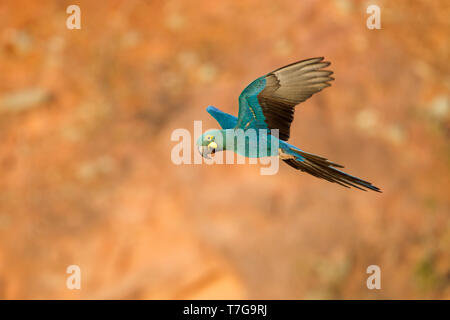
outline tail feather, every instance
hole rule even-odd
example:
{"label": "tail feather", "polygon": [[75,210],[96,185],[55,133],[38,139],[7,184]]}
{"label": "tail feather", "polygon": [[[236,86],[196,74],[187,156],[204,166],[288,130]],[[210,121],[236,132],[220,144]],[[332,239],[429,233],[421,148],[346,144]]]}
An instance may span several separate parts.
{"label": "tail feather", "polygon": [[348,188],[353,187],[365,191],[368,189],[378,192],[382,192],[379,188],[373,185],[369,182],[348,174],[335,168],[343,168],[343,166],[329,161],[325,158],[313,154],[307,153],[295,148],[289,148],[293,151],[300,157],[294,157],[282,160],[294,168],[308,173],[312,175],[340,185]]}

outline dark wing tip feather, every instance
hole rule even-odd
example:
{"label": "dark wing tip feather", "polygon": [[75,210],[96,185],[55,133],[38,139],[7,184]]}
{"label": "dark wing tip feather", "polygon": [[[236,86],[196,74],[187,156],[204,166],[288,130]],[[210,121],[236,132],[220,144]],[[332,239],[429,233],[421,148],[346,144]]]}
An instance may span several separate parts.
{"label": "dark wing tip feather", "polygon": [[317,57],[295,62],[275,70],[269,73],[265,76],[266,83],[265,87],[257,96],[268,127],[271,129],[279,129],[279,137],[283,140],[288,140],[290,133],[290,128],[293,118],[295,106],[304,101],[316,93],[331,85],[330,82],[335,79],[329,75],[334,73],[330,70],[322,70],[331,64],[327,61],[323,61],[324,57]]}
{"label": "dark wing tip feather", "polygon": [[[315,58],[311,58],[297,61],[284,66],[277,69],[271,72],[272,73],[274,73],[286,68],[288,68],[292,66],[301,64],[304,66],[316,63],[323,61],[324,57],[313,57]],[[329,62],[325,62],[329,65],[331,63]]]}

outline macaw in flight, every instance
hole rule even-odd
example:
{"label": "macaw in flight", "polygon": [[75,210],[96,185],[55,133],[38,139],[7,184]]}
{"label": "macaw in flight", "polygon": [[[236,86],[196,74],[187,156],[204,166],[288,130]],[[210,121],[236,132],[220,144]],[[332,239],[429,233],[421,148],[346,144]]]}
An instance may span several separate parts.
{"label": "macaw in flight", "polygon": [[[239,110],[238,117],[225,113],[212,106],[208,106],[206,110],[216,119],[222,128],[208,131],[201,135],[197,141],[198,148],[202,156],[207,158],[216,152],[226,150],[226,137],[233,137],[239,128],[245,132],[250,129],[260,132],[266,130],[269,141],[264,154],[251,151],[247,140],[244,148],[240,148],[239,143],[233,143],[233,151],[247,157],[277,156],[293,168],[306,172],[316,177],[321,178],[348,188],[353,187],[366,191],[365,189],[381,192],[379,188],[369,182],[348,174],[338,169],[344,166],[329,161],[325,158],[304,151],[288,143],[290,132],[290,127],[293,120],[295,106],[330,85],[330,81],[335,80],[331,76],[333,72],[325,69],[331,63],[323,61],[324,57],[317,57],[296,62],[278,69],[258,78],[248,85],[239,96]],[[278,138],[270,134],[270,129],[278,129]],[[258,139],[259,133],[255,137],[250,135],[248,139]],[[276,144],[277,148],[270,147]]]}

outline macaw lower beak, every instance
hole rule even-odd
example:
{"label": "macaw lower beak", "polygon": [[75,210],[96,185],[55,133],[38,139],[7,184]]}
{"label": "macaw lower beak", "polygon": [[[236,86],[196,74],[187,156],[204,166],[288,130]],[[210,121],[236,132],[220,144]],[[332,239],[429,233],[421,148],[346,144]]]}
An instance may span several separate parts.
{"label": "macaw lower beak", "polygon": [[202,157],[209,159],[211,159],[210,154],[215,154],[217,146],[218,145],[214,142],[212,142],[207,146],[198,146],[199,153],[203,156]]}

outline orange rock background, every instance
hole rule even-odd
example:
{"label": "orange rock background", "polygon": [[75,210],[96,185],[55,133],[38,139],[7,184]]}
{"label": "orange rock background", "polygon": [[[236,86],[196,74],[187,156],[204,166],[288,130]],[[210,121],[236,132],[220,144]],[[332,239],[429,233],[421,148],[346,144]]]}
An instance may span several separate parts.
{"label": "orange rock background", "polygon": [[[258,0],[222,1],[3,1],[0,8],[0,299],[65,299],[90,298],[139,299],[167,298],[373,299],[450,298],[450,154],[449,69],[450,7],[447,1],[274,1]],[[202,120],[204,129],[218,126],[204,110],[208,104],[237,115],[237,98],[242,89],[255,78],[294,61],[316,56],[325,56],[336,76],[333,85],[298,107],[290,139],[293,144],[346,166],[346,171],[366,179],[383,189],[381,194],[349,190],[302,173],[282,164],[275,176],[260,176],[258,165],[173,165],[170,155],[175,143],[169,137],[175,128],[193,129],[193,120]],[[77,3],[81,9],[81,30],[66,29],[66,7]],[[381,290],[366,289],[366,268],[373,263],[381,268]],[[67,266],[80,265],[82,278],[81,290],[66,289]],[[370,4],[380,5],[382,30],[368,30],[366,8]]]}

